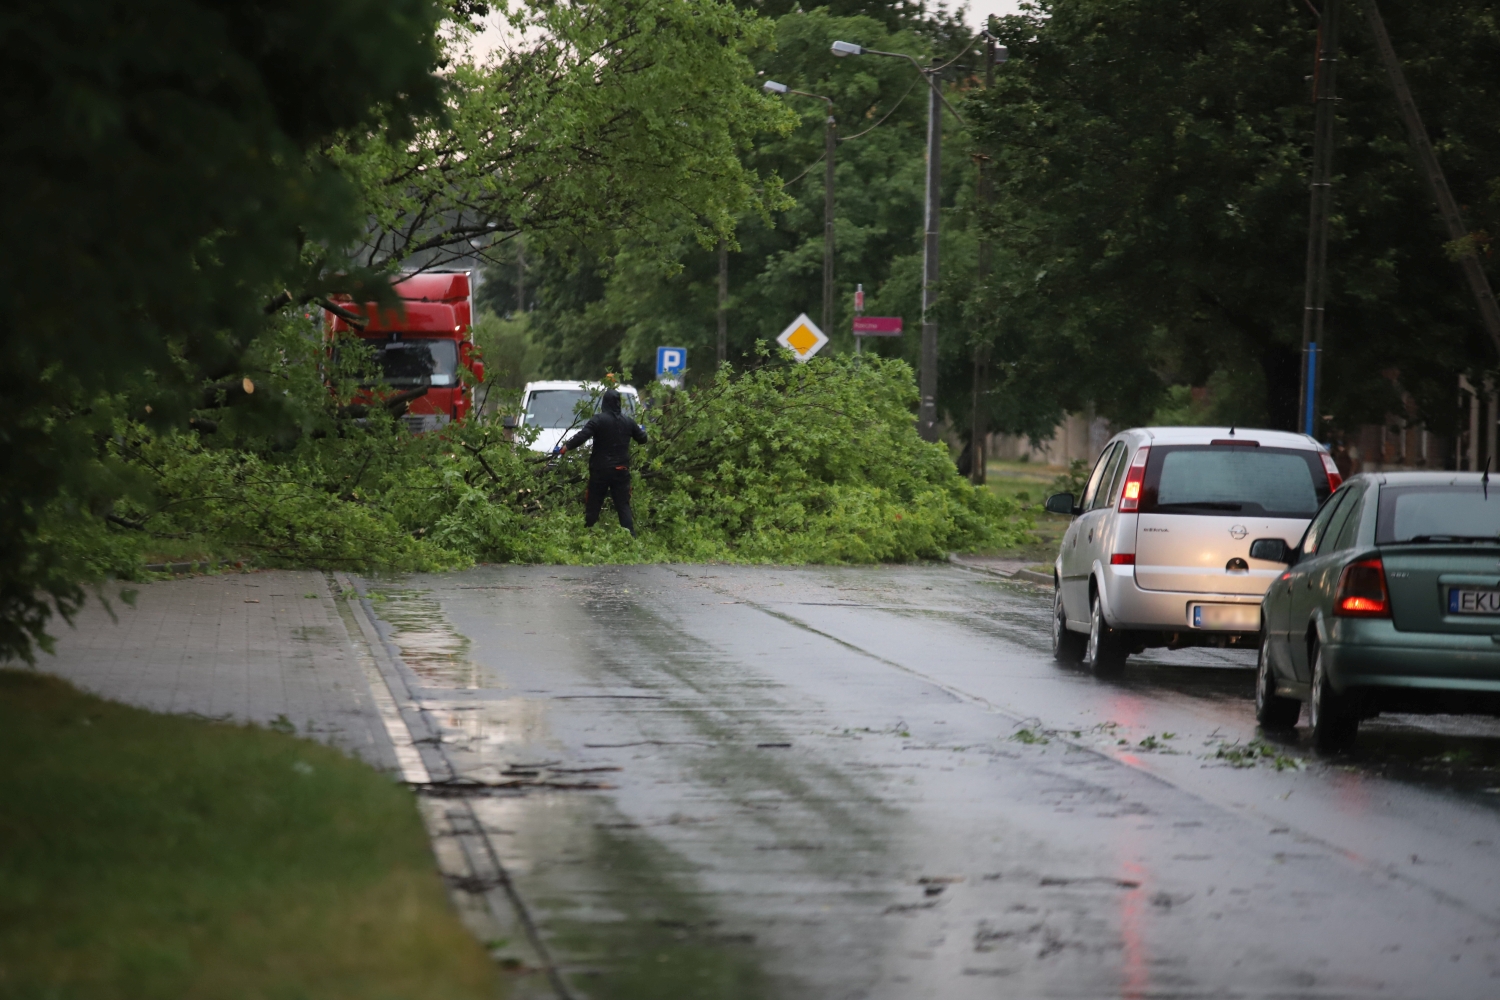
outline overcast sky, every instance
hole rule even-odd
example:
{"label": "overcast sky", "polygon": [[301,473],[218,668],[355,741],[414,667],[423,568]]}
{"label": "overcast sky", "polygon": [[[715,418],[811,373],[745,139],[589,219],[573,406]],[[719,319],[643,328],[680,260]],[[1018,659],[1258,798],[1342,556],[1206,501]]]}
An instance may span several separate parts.
{"label": "overcast sky", "polygon": [[987,17],[991,15],[1002,16],[1019,12],[1021,0],[969,0],[969,22],[975,26],[976,30],[984,24]]}
{"label": "overcast sky", "polygon": [[[977,30],[982,27],[989,15],[1001,16],[1018,12],[1022,0],[969,0],[968,22]],[[479,52],[492,52],[508,34],[498,13],[493,13],[486,19],[487,27],[475,41],[475,49]]]}

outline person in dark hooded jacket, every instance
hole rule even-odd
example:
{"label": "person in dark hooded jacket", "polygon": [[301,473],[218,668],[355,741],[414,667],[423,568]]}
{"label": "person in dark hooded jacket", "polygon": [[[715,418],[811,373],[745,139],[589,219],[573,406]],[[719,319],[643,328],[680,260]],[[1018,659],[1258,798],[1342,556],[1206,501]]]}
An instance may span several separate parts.
{"label": "person in dark hooded jacket", "polygon": [[621,525],[635,535],[630,501],[631,483],[629,464],[631,439],[645,445],[647,433],[635,420],[621,412],[621,395],[616,389],[610,388],[603,394],[601,411],[593,416],[580,431],[564,442],[559,449],[560,454],[593,440],[589,464],[589,479],[585,496],[586,507],[585,524],[590,528],[598,521],[606,494],[611,497]]}

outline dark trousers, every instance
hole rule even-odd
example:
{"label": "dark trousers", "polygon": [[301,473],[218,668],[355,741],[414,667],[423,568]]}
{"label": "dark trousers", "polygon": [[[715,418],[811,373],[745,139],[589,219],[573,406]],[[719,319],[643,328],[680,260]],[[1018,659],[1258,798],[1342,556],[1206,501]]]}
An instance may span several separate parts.
{"label": "dark trousers", "polygon": [[631,489],[630,471],[628,467],[617,468],[591,472],[585,495],[586,512],[585,519],[586,526],[591,527],[598,521],[606,495],[611,497],[621,525],[634,535],[633,518],[630,499]]}

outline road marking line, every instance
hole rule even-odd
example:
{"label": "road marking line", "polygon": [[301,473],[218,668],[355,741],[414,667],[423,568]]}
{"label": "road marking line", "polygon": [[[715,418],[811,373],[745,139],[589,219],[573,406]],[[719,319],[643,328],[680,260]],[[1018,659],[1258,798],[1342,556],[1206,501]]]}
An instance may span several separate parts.
{"label": "road marking line", "polygon": [[355,619],[356,633],[350,636],[359,663],[366,676],[372,697],[393,747],[402,780],[410,784],[429,785],[432,779],[405,721],[401,716],[393,693],[369,651],[374,648],[358,613],[348,606],[347,595],[356,593],[352,586],[345,587],[331,574],[326,574],[328,584],[347,627],[349,618]]}
{"label": "road marking line", "polygon": [[[484,826],[471,801],[460,801],[456,807],[445,811],[444,829],[434,828],[425,809],[421,812],[433,838],[445,833],[455,835],[470,876],[495,882],[511,905],[511,915],[519,921],[539,965],[559,1000],[574,1000],[528,906],[522,898],[489,837],[484,832]],[[352,581],[342,573],[324,574],[345,622],[353,617],[361,643],[350,636],[395,750],[403,780],[421,791],[432,784],[432,777],[398,708],[395,693],[374,659],[374,651],[383,646],[362,600],[359,612],[349,606],[349,597],[361,597]],[[496,920],[504,921],[490,892],[478,893]],[[456,815],[468,822],[466,835],[452,828],[451,822]],[[419,704],[408,702],[410,709],[421,711]],[[477,840],[478,852],[469,839]]]}

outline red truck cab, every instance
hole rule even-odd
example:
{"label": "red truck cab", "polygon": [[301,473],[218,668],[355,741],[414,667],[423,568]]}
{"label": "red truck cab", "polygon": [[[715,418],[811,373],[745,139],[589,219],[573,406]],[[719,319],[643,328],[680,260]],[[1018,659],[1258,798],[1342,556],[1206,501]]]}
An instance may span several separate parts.
{"label": "red truck cab", "polygon": [[381,308],[375,303],[336,302],[343,309],[359,317],[364,326],[328,312],[326,319],[330,337],[352,333],[373,349],[381,374],[381,384],[392,392],[377,395],[419,393],[405,404],[403,420],[414,433],[434,431],[451,421],[464,420],[473,405],[472,392],[459,375],[461,367],[471,371],[476,381],[483,382],[483,366],[471,338],[472,314],[470,272],[427,272],[395,280],[393,288],[402,300],[402,308]]}

